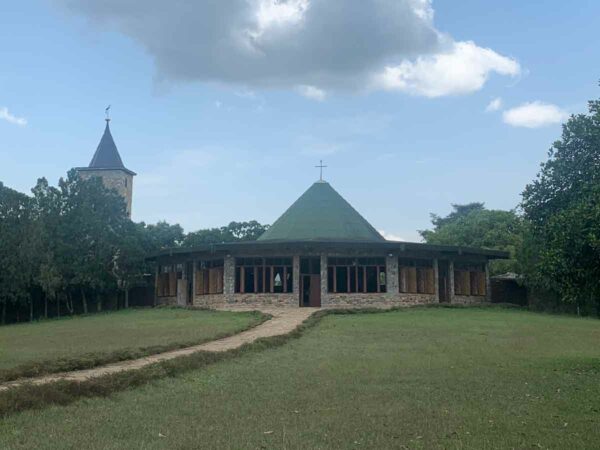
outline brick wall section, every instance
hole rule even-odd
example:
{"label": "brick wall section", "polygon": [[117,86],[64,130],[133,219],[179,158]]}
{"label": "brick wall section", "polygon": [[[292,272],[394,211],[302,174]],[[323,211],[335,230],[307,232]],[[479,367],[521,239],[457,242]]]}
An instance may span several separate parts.
{"label": "brick wall section", "polygon": [[487,301],[485,296],[473,296],[455,295],[451,303],[453,304],[466,305],[472,305],[477,304],[486,303]]}
{"label": "brick wall section", "polygon": [[328,294],[328,257],[325,253],[320,256],[321,283],[321,298],[322,304],[324,299]]}
{"label": "brick wall section", "polygon": [[[362,307],[383,307],[424,305],[438,303],[434,295],[414,294],[386,294],[327,294],[322,299],[322,308]],[[235,294],[231,295],[219,294],[195,296],[193,305],[199,307],[212,307],[238,305],[299,307],[299,297],[294,294]]]}
{"label": "brick wall section", "polygon": [[409,306],[424,305],[438,303],[434,295],[416,294],[407,294],[399,293],[397,294],[383,293],[381,294],[327,294],[322,300],[322,307],[327,308],[354,307],[382,307]]}
{"label": "brick wall section", "polygon": [[386,256],[386,275],[387,293],[392,294],[399,294],[399,286],[398,263],[398,258],[394,256]]}
{"label": "brick wall section", "polygon": [[235,291],[235,258],[231,256],[226,256],[224,259],[224,280],[223,289],[225,295],[234,295]]}
{"label": "brick wall section", "polygon": [[297,296],[293,294],[237,294],[229,295],[221,294],[194,296],[193,306],[206,307],[241,305],[272,306],[276,306],[299,307],[299,301]]}
{"label": "brick wall section", "polygon": [[121,170],[116,169],[114,170],[87,170],[78,172],[82,179],[86,180],[92,177],[99,177],[102,179],[103,183],[106,188],[115,190],[124,200],[126,204],[127,212],[128,216],[131,217],[132,206],[133,176]]}
{"label": "brick wall section", "polygon": [[293,281],[293,292],[296,296],[296,298],[299,298],[300,290],[300,257],[298,256],[294,256],[293,259],[293,275],[292,273]]}

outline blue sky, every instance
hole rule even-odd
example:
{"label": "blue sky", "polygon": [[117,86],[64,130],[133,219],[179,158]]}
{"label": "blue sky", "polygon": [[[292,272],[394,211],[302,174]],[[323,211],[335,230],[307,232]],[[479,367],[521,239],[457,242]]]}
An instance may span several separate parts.
{"label": "blue sky", "polygon": [[[597,31],[600,1],[559,2],[486,1],[370,0],[292,0],[272,6],[272,0],[243,0],[191,2],[55,0],[49,1],[22,0],[0,2],[0,182],[27,193],[41,175],[54,183],[72,167],[88,164],[102,134],[104,107],[112,104],[112,132],[126,166],[138,173],[134,185],[133,217],[135,221],[180,223],[187,231],[251,219],[271,224],[319,175],[314,167],[322,158],[328,166],[324,177],[377,228],[398,239],[418,240],[417,230],[429,226],[429,213],[448,214],[451,204],[483,200],[489,208],[509,209],[517,206],[523,186],[533,179],[552,142],[560,136],[560,124],[567,114],[586,111],[587,100],[599,97],[600,45]],[[252,48],[238,48],[241,41]]]}

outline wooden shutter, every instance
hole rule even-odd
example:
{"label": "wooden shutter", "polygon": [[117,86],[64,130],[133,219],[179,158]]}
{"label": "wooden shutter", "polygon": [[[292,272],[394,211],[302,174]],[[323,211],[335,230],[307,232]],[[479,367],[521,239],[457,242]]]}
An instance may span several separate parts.
{"label": "wooden shutter", "polygon": [[410,267],[408,268],[407,269],[407,292],[412,293],[417,293],[417,269],[414,267]]}
{"label": "wooden shutter", "polygon": [[478,279],[479,285],[479,295],[485,296],[487,294],[486,290],[486,273],[484,272],[480,272],[479,275],[479,281]]}
{"label": "wooden shutter", "polygon": [[426,286],[425,292],[428,294],[434,294],[435,292],[435,277],[434,270],[431,268],[427,268],[429,269],[425,269],[425,279],[426,277],[425,288]]}
{"label": "wooden shutter", "polygon": [[169,275],[169,296],[176,296],[177,290],[177,273],[175,272],[170,272]]}

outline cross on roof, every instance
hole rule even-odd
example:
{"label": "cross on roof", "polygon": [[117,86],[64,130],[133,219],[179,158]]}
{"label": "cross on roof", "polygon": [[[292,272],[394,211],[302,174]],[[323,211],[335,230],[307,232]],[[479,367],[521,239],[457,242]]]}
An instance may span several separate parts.
{"label": "cross on roof", "polygon": [[320,160],[320,164],[314,167],[320,169],[320,181],[323,181],[323,168],[327,168],[329,166],[323,165],[323,160]]}

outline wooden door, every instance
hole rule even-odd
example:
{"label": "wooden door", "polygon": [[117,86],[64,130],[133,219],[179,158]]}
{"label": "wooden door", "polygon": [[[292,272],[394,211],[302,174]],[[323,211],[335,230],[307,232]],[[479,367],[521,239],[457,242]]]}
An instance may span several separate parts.
{"label": "wooden door", "polygon": [[311,307],[321,307],[321,279],[320,275],[311,275],[310,278],[310,303],[309,301]]}
{"label": "wooden door", "polygon": [[449,302],[449,269],[447,261],[439,261],[438,266],[438,272],[439,294],[439,299],[440,303],[445,303]]}
{"label": "wooden door", "polygon": [[320,275],[302,275],[301,279],[300,294],[300,307],[321,307],[321,296]]}

